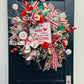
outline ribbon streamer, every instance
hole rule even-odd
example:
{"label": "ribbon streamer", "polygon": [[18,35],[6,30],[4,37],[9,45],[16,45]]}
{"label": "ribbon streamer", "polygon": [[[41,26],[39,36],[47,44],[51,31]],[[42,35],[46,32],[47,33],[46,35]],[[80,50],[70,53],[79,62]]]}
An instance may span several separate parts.
{"label": "ribbon streamer", "polygon": [[57,55],[55,51],[55,48],[52,48],[53,52],[53,68],[56,72],[57,71],[58,65]]}
{"label": "ribbon streamer", "polygon": [[51,12],[51,13],[53,17],[56,13],[56,10],[54,10]]}
{"label": "ribbon streamer", "polygon": [[67,23],[67,20],[61,20],[63,21],[58,21],[61,23]]}
{"label": "ribbon streamer", "polygon": [[18,46],[9,51],[12,53],[13,53],[22,47]]}
{"label": "ribbon streamer", "polygon": [[38,9],[37,5],[40,3],[36,1],[33,7],[33,11],[34,10],[37,8]]}
{"label": "ribbon streamer", "polygon": [[55,25],[57,28],[58,24],[55,22],[50,21],[51,25]]}
{"label": "ribbon streamer", "polygon": [[66,33],[67,33],[76,29],[75,27],[70,27],[72,28],[69,28],[63,31]]}

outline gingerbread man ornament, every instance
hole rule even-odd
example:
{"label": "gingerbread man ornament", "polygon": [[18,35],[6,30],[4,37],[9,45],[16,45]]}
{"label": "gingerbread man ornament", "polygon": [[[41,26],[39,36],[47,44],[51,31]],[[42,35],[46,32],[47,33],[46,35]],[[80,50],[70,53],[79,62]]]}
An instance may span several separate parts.
{"label": "gingerbread man ornament", "polygon": [[34,43],[33,38],[35,34],[30,34],[32,35],[28,36],[27,32],[23,31],[19,33],[19,38],[22,40],[18,42],[18,45],[24,45],[24,52],[25,54],[30,53],[31,49],[30,46],[33,48],[37,48],[39,44],[37,43],[39,42],[35,42]]}

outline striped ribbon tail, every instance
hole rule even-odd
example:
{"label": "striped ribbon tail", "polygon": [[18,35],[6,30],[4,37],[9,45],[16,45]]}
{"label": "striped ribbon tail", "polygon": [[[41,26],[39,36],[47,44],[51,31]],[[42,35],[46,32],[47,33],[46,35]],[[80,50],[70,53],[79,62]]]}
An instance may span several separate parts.
{"label": "striped ribbon tail", "polygon": [[63,21],[58,21],[61,23],[67,23],[67,20],[61,20]]}
{"label": "striped ribbon tail", "polygon": [[11,40],[15,38],[16,37],[12,36],[9,38],[7,39]]}
{"label": "striped ribbon tail", "polygon": [[53,48],[53,68],[56,72],[57,71],[58,65],[57,55],[55,51],[55,48]]}
{"label": "striped ribbon tail", "polygon": [[15,29],[17,28],[13,26],[9,28],[16,30]]}
{"label": "striped ribbon tail", "polygon": [[40,3],[36,1],[33,7],[33,11],[34,10],[36,9],[38,4]]}
{"label": "striped ribbon tail", "polygon": [[76,29],[75,27],[70,27],[72,28],[69,28],[63,31],[66,32],[67,32],[67,33]]}
{"label": "striped ribbon tail", "polygon": [[53,17],[56,13],[56,10],[54,10],[51,12],[51,13]]}
{"label": "striped ribbon tail", "polygon": [[58,24],[55,22],[50,21],[51,25],[55,25],[57,28]]}
{"label": "striped ribbon tail", "polygon": [[23,8],[27,10],[28,10],[28,7],[25,5],[23,5]]}
{"label": "striped ribbon tail", "polygon": [[22,0],[22,1],[26,6],[30,6],[29,5],[26,0]]}
{"label": "striped ribbon tail", "polygon": [[18,46],[9,51],[12,53],[13,53],[22,47]]}

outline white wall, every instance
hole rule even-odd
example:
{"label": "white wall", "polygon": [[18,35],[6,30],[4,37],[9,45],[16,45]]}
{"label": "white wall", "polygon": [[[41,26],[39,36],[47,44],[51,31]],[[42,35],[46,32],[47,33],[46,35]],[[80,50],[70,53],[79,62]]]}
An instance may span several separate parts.
{"label": "white wall", "polygon": [[74,84],[84,84],[84,20],[83,22],[84,18],[84,0],[75,0],[75,27],[77,27],[77,30],[75,30],[75,34],[74,38],[75,36],[74,42],[75,40],[74,45],[75,50],[74,48],[75,51],[74,58],[74,69],[75,67],[74,72],[75,79]]}
{"label": "white wall", "polygon": [[8,82],[8,55],[7,51],[8,53],[8,48],[7,47],[8,43],[7,42],[8,38],[7,29],[8,31],[7,24],[7,0],[0,0],[0,84],[7,84]]}
{"label": "white wall", "polygon": [[[84,17],[84,8],[83,10],[84,6],[84,0],[75,0],[75,27],[79,28],[76,30],[75,29],[75,34],[74,38],[75,36],[74,40],[75,38],[74,43],[74,51],[75,49],[74,53],[75,51],[74,56],[74,84],[84,84],[84,76],[83,78],[84,74],[84,64],[83,66],[84,62],[84,36],[83,38],[84,34],[84,30],[83,25],[84,25],[83,21]],[[7,35],[7,25],[8,27],[7,22],[7,0],[0,0],[0,84],[8,84],[8,72],[7,74],[8,70],[8,52],[7,48],[8,50],[7,45],[8,47],[7,43],[8,45],[7,40],[8,36]]]}

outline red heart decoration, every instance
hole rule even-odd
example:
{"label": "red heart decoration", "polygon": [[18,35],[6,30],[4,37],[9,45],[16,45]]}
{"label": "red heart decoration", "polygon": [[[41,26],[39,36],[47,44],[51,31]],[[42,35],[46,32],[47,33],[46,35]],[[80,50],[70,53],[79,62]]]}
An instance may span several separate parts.
{"label": "red heart decoration", "polygon": [[43,28],[44,31],[47,31],[47,28]]}

